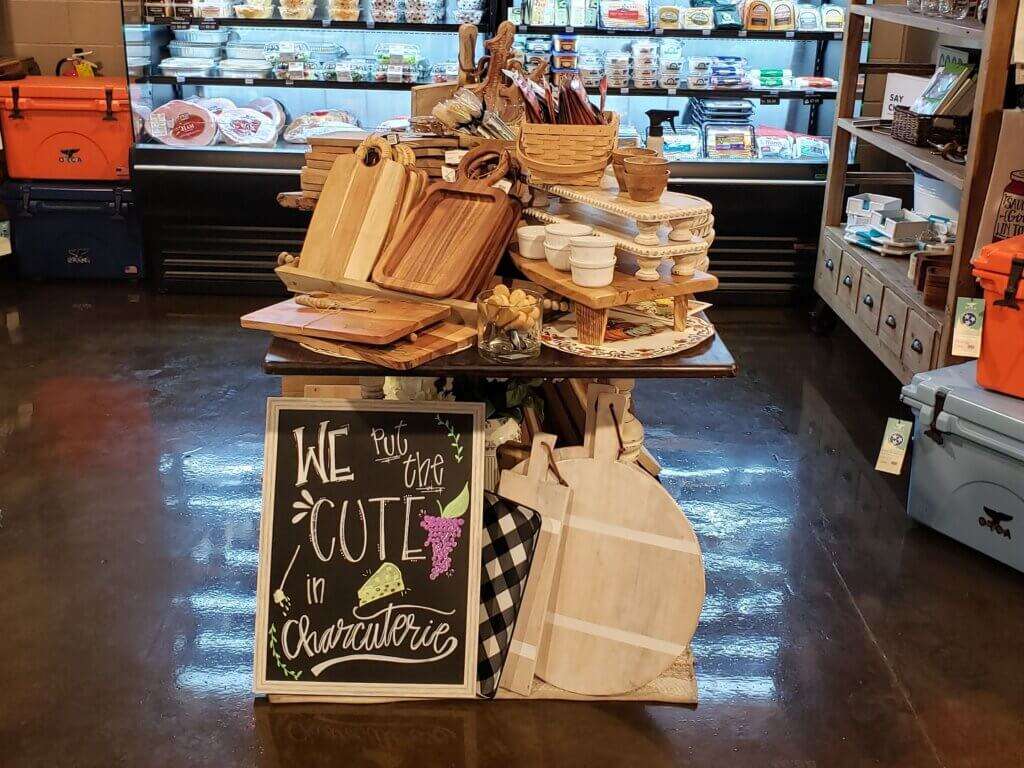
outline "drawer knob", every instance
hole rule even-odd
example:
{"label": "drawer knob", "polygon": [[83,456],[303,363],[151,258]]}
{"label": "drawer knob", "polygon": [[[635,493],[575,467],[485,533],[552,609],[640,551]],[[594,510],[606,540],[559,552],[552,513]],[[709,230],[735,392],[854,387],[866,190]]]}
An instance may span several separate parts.
{"label": "drawer knob", "polygon": [[843,285],[847,287],[851,287],[852,285],[852,276],[848,275],[846,275],[843,279],[842,281]]}
{"label": "drawer knob", "polygon": [[834,264],[833,259],[829,258],[825,260],[825,266],[827,270],[832,271],[834,270]]}
{"label": "drawer knob", "polygon": [[896,328],[897,324],[896,318],[890,313],[885,320],[885,325],[891,328]]}
{"label": "drawer knob", "polygon": [[874,302],[872,296],[869,294],[863,298],[862,303],[869,308],[873,307]]}
{"label": "drawer knob", "polygon": [[915,352],[919,354],[923,352],[923,345],[920,339],[914,338],[910,346],[910,348]]}

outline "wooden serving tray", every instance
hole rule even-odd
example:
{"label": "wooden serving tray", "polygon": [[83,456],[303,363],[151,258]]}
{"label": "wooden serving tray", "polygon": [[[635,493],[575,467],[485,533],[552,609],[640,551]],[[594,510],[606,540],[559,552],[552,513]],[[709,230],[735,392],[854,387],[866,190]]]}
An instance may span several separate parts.
{"label": "wooden serving tray", "polygon": [[712,205],[708,200],[686,194],[666,191],[658,202],[643,202],[635,201],[617,188],[598,188],[561,185],[536,185],[537,188],[553,196],[573,202],[582,203],[621,217],[642,222],[672,222],[685,220],[689,221],[704,219],[712,214]]}
{"label": "wooden serving tray", "polygon": [[350,310],[323,310],[300,305],[293,298],[261,309],[241,317],[241,327],[269,331],[275,333],[378,345],[386,345],[435,323],[448,319],[452,310],[447,306],[422,302],[404,301],[391,298],[334,293],[323,296],[356,309]]}

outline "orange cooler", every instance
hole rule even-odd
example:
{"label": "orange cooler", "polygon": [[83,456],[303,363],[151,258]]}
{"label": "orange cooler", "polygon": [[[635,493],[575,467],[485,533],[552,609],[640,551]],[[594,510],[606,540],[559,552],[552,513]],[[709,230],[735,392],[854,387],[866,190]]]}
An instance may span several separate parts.
{"label": "orange cooler", "polygon": [[132,122],[126,82],[122,78],[105,77],[85,78],[40,76],[13,81],[0,82],[0,121],[6,153],[8,175],[14,179],[39,180],[123,180],[129,177],[129,151],[132,140]]}
{"label": "orange cooler", "polygon": [[977,366],[977,381],[980,386],[1024,399],[1024,235],[985,245],[972,261],[973,273],[983,289],[985,298],[985,312],[981,351]]}

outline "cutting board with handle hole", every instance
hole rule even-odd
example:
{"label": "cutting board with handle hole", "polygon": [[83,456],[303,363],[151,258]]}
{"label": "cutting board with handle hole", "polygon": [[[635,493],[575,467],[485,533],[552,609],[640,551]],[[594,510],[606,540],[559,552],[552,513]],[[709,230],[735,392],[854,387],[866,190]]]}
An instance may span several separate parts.
{"label": "cutting board with handle hole", "polygon": [[513,215],[512,204],[506,193],[492,186],[508,173],[511,158],[505,152],[494,171],[480,179],[458,178],[454,183],[442,182],[431,185],[402,228],[392,239],[391,243],[373,271],[373,281],[386,288],[436,298],[464,295],[483,270],[483,264],[492,259],[496,229],[508,227],[508,218]]}
{"label": "cutting board with handle hole", "polygon": [[386,345],[429,326],[449,318],[452,310],[448,306],[416,301],[403,301],[391,298],[345,294],[317,293],[312,296],[327,298],[352,309],[323,310],[301,305],[293,298],[250,313],[241,318],[242,327],[298,336],[305,336],[375,345]]}
{"label": "cutting board with handle hole", "polygon": [[408,370],[440,357],[469,349],[475,342],[477,334],[476,328],[444,322],[425,329],[413,341],[401,340],[389,346],[381,347],[287,335],[282,337],[296,342],[313,351],[329,356],[361,361],[393,370]]}
{"label": "cutting board with handle hole", "polygon": [[545,632],[538,654],[537,676],[562,689],[585,695],[617,695],[636,689],[660,676],[688,646],[697,626],[706,588],[700,548],[692,528],[668,491],[653,478],[617,460],[619,448],[615,419],[624,416],[628,398],[622,394],[604,393],[598,397],[591,458],[559,459],[556,466],[574,492],[563,533],[563,551],[549,606]]}

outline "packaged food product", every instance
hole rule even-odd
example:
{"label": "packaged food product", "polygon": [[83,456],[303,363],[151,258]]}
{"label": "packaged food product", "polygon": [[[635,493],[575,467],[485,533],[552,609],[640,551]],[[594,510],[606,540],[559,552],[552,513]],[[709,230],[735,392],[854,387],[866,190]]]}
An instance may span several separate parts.
{"label": "packaged food product", "polygon": [[431,78],[433,82],[438,83],[456,81],[459,75],[459,67],[458,62],[441,62],[434,65],[431,70]]}
{"label": "packaged food product", "polygon": [[845,24],[845,13],[842,7],[830,4],[821,5],[820,11],[823,30],[836,32],[843,31]]}
{"label": "packaged food product", "polygon": [[333,67],[333,77],[326,78],[344,82],[366,82],[371,80],[376,67],[376,61],[368,58],[347,58],[335,63]]}
{"label": "packaged food product", "polygon": [[600,26],[607,29],[640,29],[645,30],[650,28],[650,11],[647,0],[600,0]]}
{"label": "packaged food product", "polygon": [[232,16],[232,6],[230,0],[202,0],[193,3],[192,10],[193,16],[199,18],[228,18]]}
{"label": "packaged food product", "polygon": [[160,62],[159,67],[163,75],[172,76],[208,76],[217,64],[217,60],[207,59],[171,57]]}
{"label": "packaged food product", "polygon": [[361,3],[357,0],[330,0],[328,7],[328,14],[331,20],[352,22],[360,20],[361,15]]}
{"label": "packaged food product", "polygon": [[343,46],[333,43],[308,43],[308,53],[310,61],[316,63],[332,64],[348,55],[347,51]]}
{"label": "packaged food product", "polygon": [[577,50],[577,43],[578,39],[576,35],[552,35],[552,51],[558,53],[575,53]]}
{"label": "packaged food product", "polygon": [[714,26],[717,29],[740,29],[742,26],[742,20],[736,5],[722,5],[715,8],[713,12]]}
{"label": "packaged food product", "polygon": [[682,125],[677,131],[664,133],[664,143],[663,150],[665,158],[671,161],[683,161],[700,159],[702,152],[702,146],[703,140],[701,131],[699,127]]}
{"label": "packaged food product", "polygon": [[796,12],[794,3],[790,0],[775,0],[771,8],[771,29],[778,31],[795,30],[796,22]]}
{"label": "packaged food product", "polygon": [[206,109],[217,118],[224,110],[236,108],[236,104],[232,100],[222,97],[205,98],[203,97],[194,96],[185,100],[191,103],[196,104]]}
{"label": "packaged food product", "polygon": [[274,120],[261,112],[247,107],[236,107],[230,109],[226,109],[217,116],[217,125],[226,144],[238,146],[255,146],[272,147],[277,143],[278,130]]}
{"label": "packaged food product", "polygon": [[717,124],[705,126],[705,141],[706,157],[714,159],[750,159],[756,156],[756,146],[753,128],[749,125],[742,125]]}
{"label": "packaged food product", "polygon": [[294,81],[299,80],[314,80],[318,79],[318,75],[317,66],[307,61],[293,61],[288,63],[283,62],[272,65],[272,73],[275,78]]}
{"label": "packaged food product", "polygon": [[225,54],[227,59],[240,59],[252,62],[259,60],[265,63],[264,50],[265,44],[261,42],[249,42],[233,41],[226,44],[225,49]]}
{"label": "packaged food product", "polygon": [[314,17],[316,9],[315,3],[308,4],[293,8],[285,8],[283,5],[279,10],[281,18],[287,20],[308,20]]}
{"label": "packaged food product", "polygon": [[576,69],[578,59],[577,54],[571,53],[557,53],[551,55],[552,64],[555,69],[566,70],[572,70]]}
{"label": "packaged food product", "polygon": [[272,98],[268,97],[258,97],[248,103],[245,107],[258,111],[270,118],[274,123],[277,132],[280,133],[287,122],[287,114],[285,109],[279,102]]}
{"label": "packaged food product", "polygon": [[455,18],[458,23],[476,24],[480,24],[483,16],[483,9],[479,10],[456,10],[455,14]]}
{"label": "packaged food product", "polygon": [[796,6],[796,28],[801,31],[818,31],[821,27],[821,18],[819,10],[817,6],[808,4],[800,4]]}
{"label": "packaged food product", "polygon": [[172,146],[208,146],[215,141],[218,131],[216,117],[208,110],[197,104],[182,100],[172,100],[152,110],[146,122],[146,132],[158,142]]}
{"label": "packaged food product", "polygon": [[213,43],[222,45],[228,41],[230,33],[227,29],[206,30],[193,26],[183,29],[176,29],[172,30],[175,40],[184,42],[203,43]]}
{"label": "packaged food product", "polygon": [[829,159],[830,147],[830,141],[828,137],[812,136],[798,133],[794,135],[794,157],[797,159],[807,159],[824,161]]}
{"label": "packaged food product", "polygon": [[658,87],[665,88],[678,88],[680,81],[680,75],[676,72],[666,72],[662,71],[658,78]]}
{"label": "packaged food product", "polygon": [[224,48],[218,43],[187,42],[176,40],[172,40],[168,44],[169,51],[173,57],[219,60],[223,57]]}
{"label": "packaged food product", "polygon": [[692,74],[687,77],[687,83],[689,88],[694,89],[702,89],[710,87],[710,76],[706,74]]}
{"label": "packaged food product", "polygon": [[759,30],[770,30],[772,23],[772,10],[767,0],[750,0],[745,4],[744,13],[744,27],[748,30],[758,31]]}
{"label": "packaged food product", "polygon": [[273,6],[269,6],[245,4],[246,5],[237,5],[233,6],[234,14],[240,18],[253,19],[267,19],[273,16]]}
{"label": "packaged food product", "polygon": [[383,43],[376,46],[374,53],[379,63],[384,64],[392,64],[415,65],[421,61],[421,51],[418,45],[395,43]]}
{"label": "packaged food product", "polygon": [[667,5],[658,7],[656,17],[656,24],[658,28],[665,29],[681,29],[681,17],[682,19],[681,9],[676,6]]}
{"label": "packaged food product", "polygon": [[705,7],[692,7],[688,8],[684,8],[681,23],[683,29],[690,30],[711,30],[714,26],[714,22],[712,9]]}
{"label": "packaged food product", "polygon": [[359,123],[352,114],[343,110],[319,110],[302,115],[291,122],[285,130],[283,137],[286,142],[293,143],[307,143],[309,138],[336,132],[359,130]]}
{"label": "packaged food product", "polygon": [[788,131],[768,126],[757,126],[755,133],[759,157],[766,159],[792,159],[794,150],[793,134]]}

